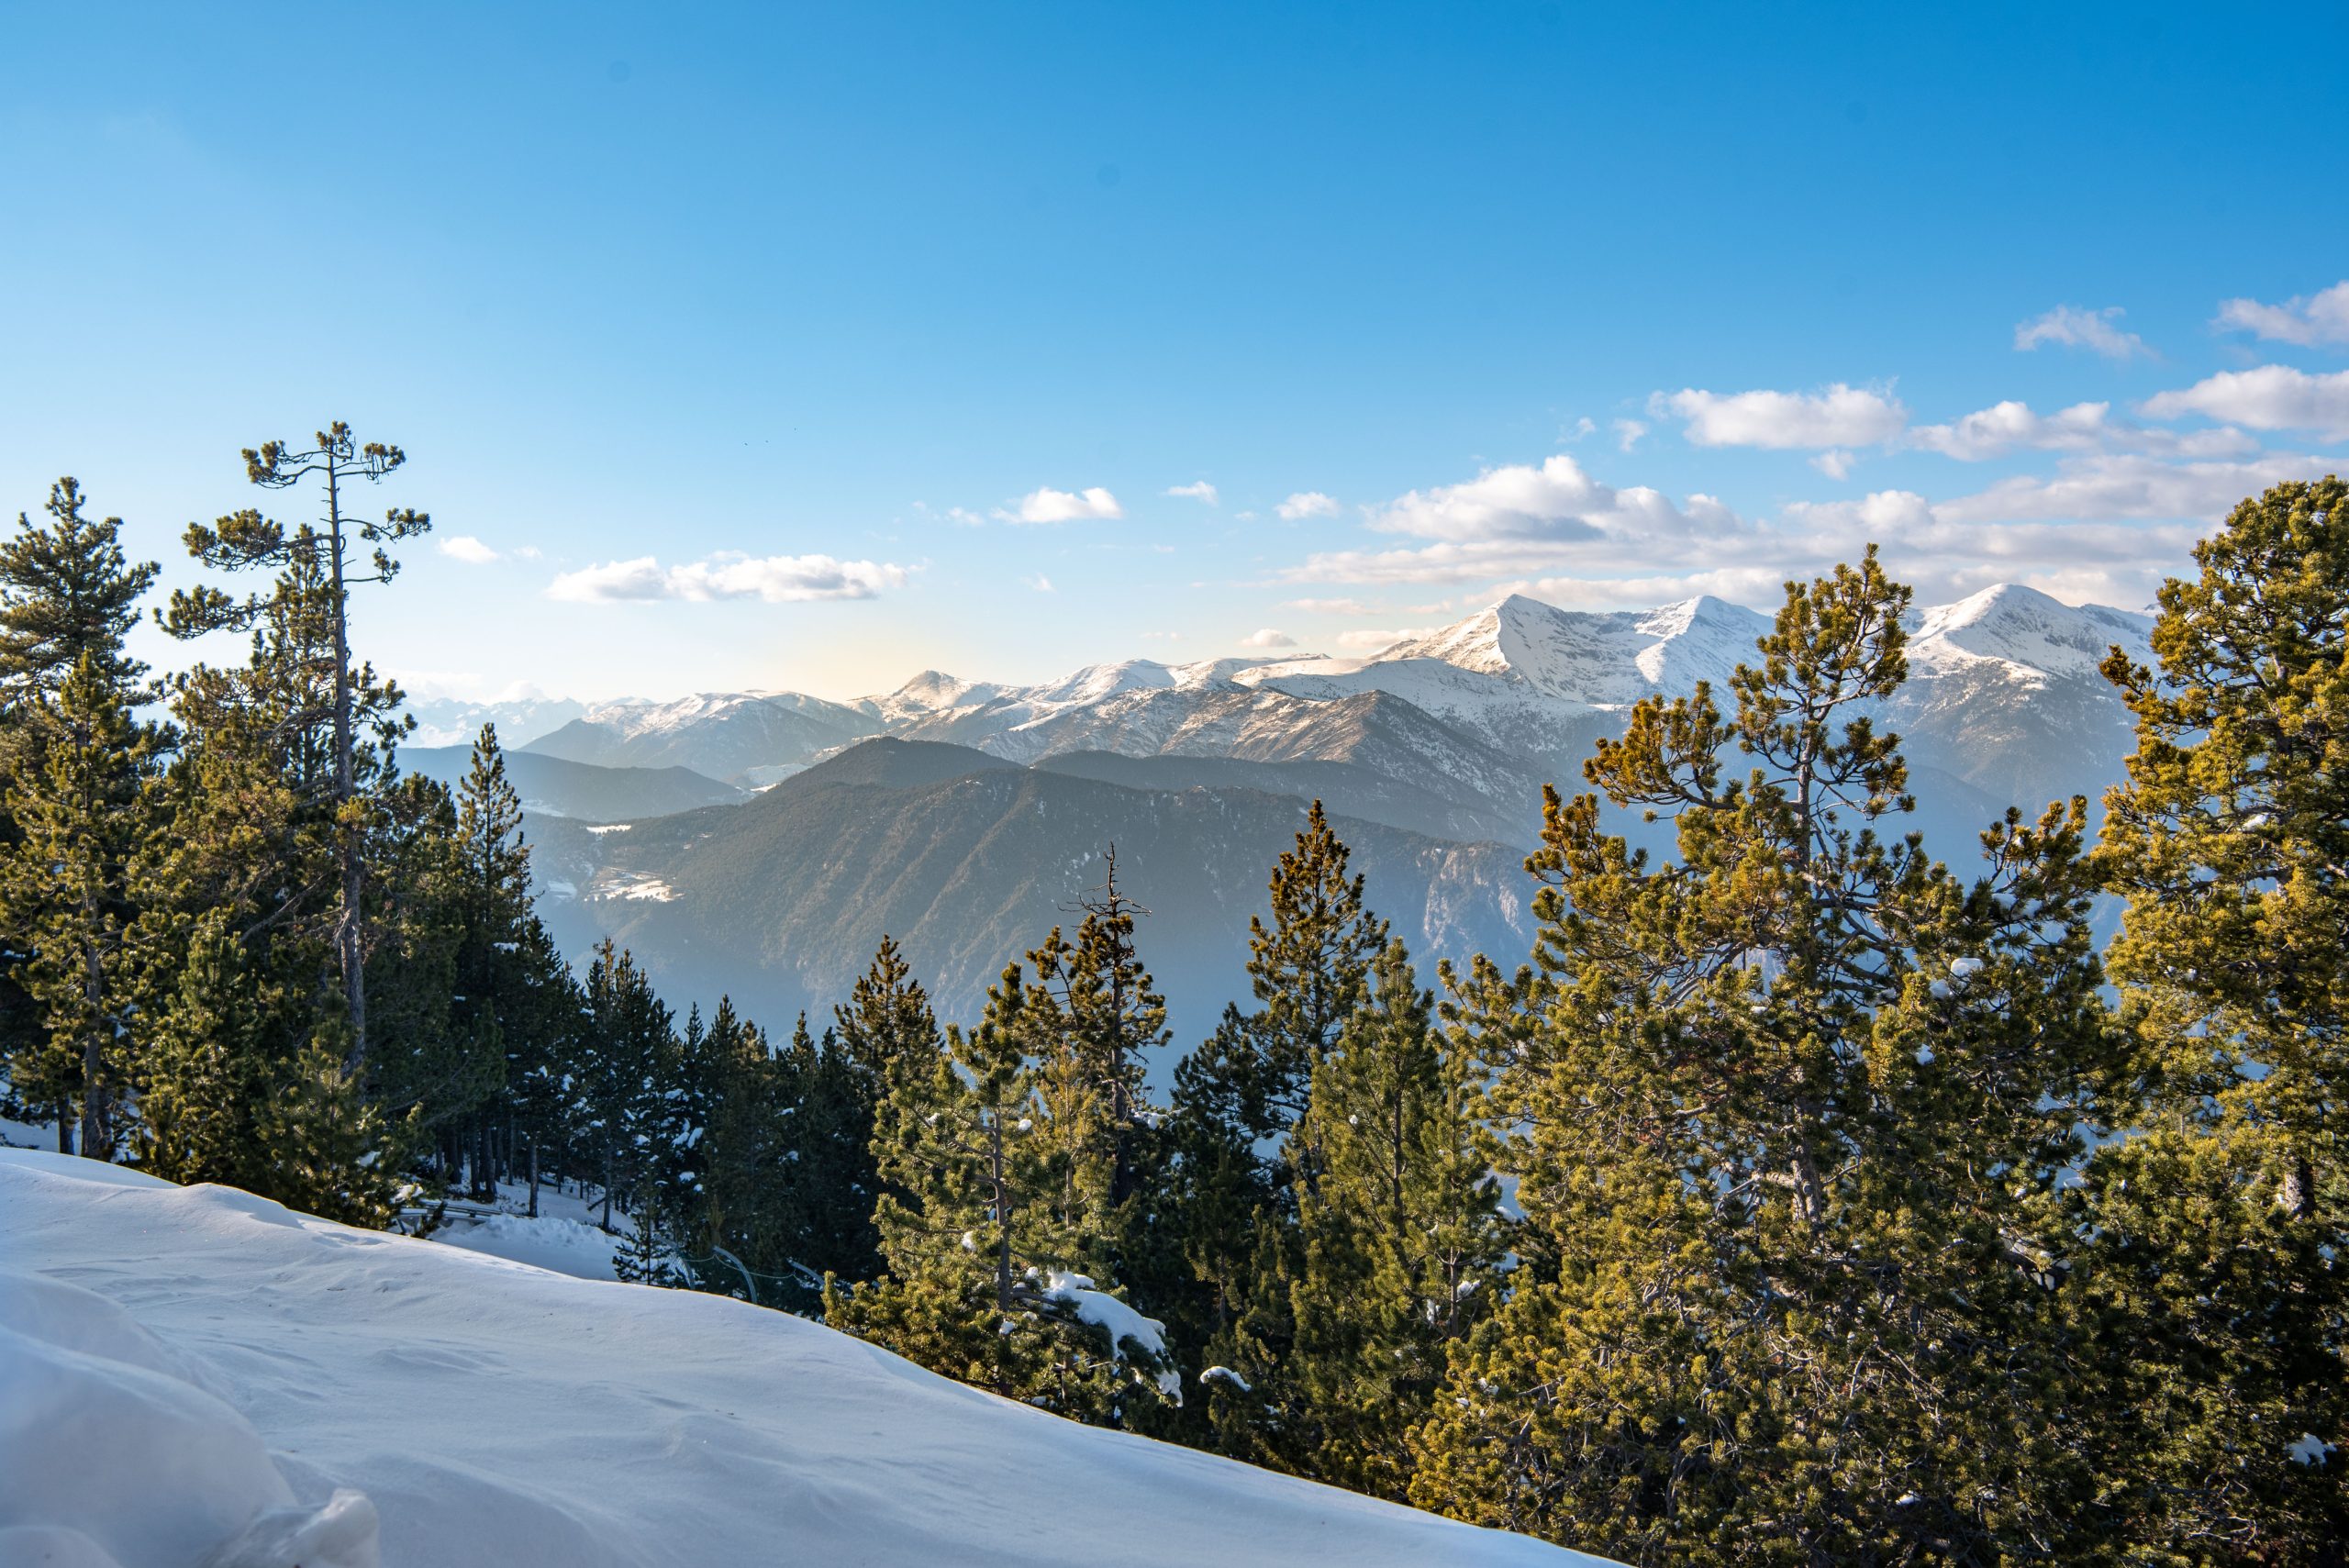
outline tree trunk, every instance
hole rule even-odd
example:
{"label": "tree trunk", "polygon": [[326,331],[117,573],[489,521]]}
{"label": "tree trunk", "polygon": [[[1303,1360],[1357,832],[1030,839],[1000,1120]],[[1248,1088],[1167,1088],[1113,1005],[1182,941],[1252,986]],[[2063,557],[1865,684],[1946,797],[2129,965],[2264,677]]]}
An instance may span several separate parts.
{"label": "tree trunk", "polygon": [[356,793],[343,529],[339,500],[339,475],[331,458],[328,462],[334,650],[334,707],[335,795],[342,903],[334,932],[352,1038],[345,1071],[356,1074],[363,1065],[367,1051],[362,940],[361,929],[362,870],[359,836],[353,824],[342,818]]}
{"label": "tree trunk", "polygon": [[534,1137],[529,1142],[529,1190],[528,1213],[529,1217],[535,1219],[539,1217],[539,1196],[540,1174],[538,1145]]}
{"label": "tree trunk", "polygon": [[[83,1072],[82,1151],[85,1157],[107,1161],[112,1156],[111,1118],[105,1081],[103,1025],[93,1021],[84,1037]],[[95,1016],[103,995],[103,977],[96,951],[92,949],[85,951],[84,997]]]}

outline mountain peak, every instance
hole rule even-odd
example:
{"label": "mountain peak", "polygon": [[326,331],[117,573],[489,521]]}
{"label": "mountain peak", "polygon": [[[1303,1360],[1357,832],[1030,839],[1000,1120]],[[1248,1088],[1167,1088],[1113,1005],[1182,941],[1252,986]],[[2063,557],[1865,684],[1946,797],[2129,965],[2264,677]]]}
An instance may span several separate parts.
{"label": "mountain peak", "polygon": [[1953,603],[1911,613],[1909,662],[1923,669],[1950,669],[1982,661],[1996,661],[2044,675],[2092,676],[2111,646],[2118,644],[2135,651],[2147,648],[2151,627],[2150,617],[2102,606],[2072,606],[2025,584],[1995,584]]}

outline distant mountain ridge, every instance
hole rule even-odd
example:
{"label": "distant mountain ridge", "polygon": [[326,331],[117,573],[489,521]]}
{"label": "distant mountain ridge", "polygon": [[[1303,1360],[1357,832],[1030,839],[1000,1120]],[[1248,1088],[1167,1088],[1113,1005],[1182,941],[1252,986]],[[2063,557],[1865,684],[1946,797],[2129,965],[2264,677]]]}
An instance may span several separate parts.
{"label": "distant mountain ridge", "polygon": [[[694,811],[584,839],[540,834],[542,885],[562,883],[542,911],[568,952],[608,936],[633,949],[672,994],[709,1001],[725,992],[761,1018],[778,1021],[843,997],[885,933],[896,936],[949,1017],[974,1018],[999,971],[1071,916],[1076,896],[1102,880],[1102,850],[1114,841],[1121,880],[1152,911],[1140,932],[1143,956],[1168,998],[1183,1046],[1208,1029],[1225,999],[1245,995],[1248,917],[1259,911],[1271,863],[1304,824],[1303,799],[1241,787],[1147,789],[1005,761],[959,747],[885,738],[867,742],[778,784],[744,805]],[[1436,956],[1522,952],[1531,937],[1520,851],[1492,843],[1453,843],[1356,818],[1334,820],[1368,879],[1371,899],[1431,968]]]}
{"label": "distant mountain ridge", "polygon": [[[605,768],[521,751],[504,753],[507,777],[529,814],[607,824],[674,814],[712,805],[736,804],[747,797],[744,791],[683,768]],[[473,753],[472,746],[429,747],[403,746],[397,755],[403,768],[456,788],[470,771]]]}
{"label": "distant mountain ridge", "polygon": [[[644,785],[643,769],[685,769],[696,790],[763,791],[734,804],[692,805],[533,826],[552,924],[573,954],[607,934],[636,947],[663,984],[704,1000],[727,990],[767,1017],[838,999],[885,930],[906,943],[952,1014],[972,1012],[1001,965],[1034,943],[1097,875],[1102,846],[1119,844],[1122,877],[1154,911],[1144,941],[1189,1038],[1239,989],[1247,917],[1261,910],[1268,867],[1312,798],[1323,798],[1370,875],[1374,899],[1423,956],[1522,958],[1530,887],[1520,862],[1537,835],[1542,785],[1579,792],[1582,762],[1642,696],[1688,695],[1708,682],[1726,709],[1729,677],[1773,623],[1755,610],[1708,597],[1639,611],[1571,612],[1516,595],[1366,659],[1251,658],[1100,663],[1025,687],[927,672],[893,692],[844,704],[782,692],[706,693],[674,703],[600,703],[508,756],[584,769],[570,786],[611,801]],[[2101,795],[2133,744],[2128,712],[2097,670],[2112,645],[2148,659],[2149,617],[2003,584],[1909,617],[1909,682],[1876,717],[1903,736],[1919,811],[1880,829],[1923,832],[1929,851],[1963,866],[1978,852],[1976,835],[2012,803],[2034,813],[2051,798]],[[1613,826],[1650,849],[1669,850],[1669,828],[1609,809]]]}

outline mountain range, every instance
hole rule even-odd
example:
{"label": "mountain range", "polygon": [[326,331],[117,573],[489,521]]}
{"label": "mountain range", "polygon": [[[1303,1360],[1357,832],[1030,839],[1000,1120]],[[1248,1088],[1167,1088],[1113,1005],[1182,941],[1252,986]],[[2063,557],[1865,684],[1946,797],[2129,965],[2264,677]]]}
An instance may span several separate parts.
{"label": "mountain range", "polygon": [[[550,704],[501,732],[528,799],[551,924],[574,954],[607,934],[633,946],[673,995],[710,998],[722,990],[769,1020],[842,996],[885,930],[901,940],[951,1016],[973,1015],[1001,965],[1035,942],[1101,874],[1100,851],[1117,843],[1121,883],[1154,910],[1142,940],[1186,1040],[1243,987],[1247,915],[1262,908],[1266,872],[1313,798],[1323,799],[1399,934],[1430,961],[1483,951],[1509,964],[1524,954],[1530,884],[1519,863],[1537,835],[1542,784],[1578,790],[1581,762],[1644,695],[1686,695],[1709,682],[1726,708],[1728,678],[1772,624],[1757,611],[1708,596],[1644,611],[1571,612],[1515,595],[1447,627],[1364,658],[1231,658],[1171,664],[1141,660],[1091,665],[1054,681],[1019,686],[926,672],[889,693],[843,704],[785,692],[707,693],[672,703]],[[2111,646],[2147,660],[2150,618],[2005,584],[1909,615],[1909,680],[1876,717],[1903,736],[1928,848],[1956,863],[2005,806],[2103,791],[2132,748],[2131,719],[2097,668]],[[1664,832],[1618,813],[1620,828],[1664,848]]]}

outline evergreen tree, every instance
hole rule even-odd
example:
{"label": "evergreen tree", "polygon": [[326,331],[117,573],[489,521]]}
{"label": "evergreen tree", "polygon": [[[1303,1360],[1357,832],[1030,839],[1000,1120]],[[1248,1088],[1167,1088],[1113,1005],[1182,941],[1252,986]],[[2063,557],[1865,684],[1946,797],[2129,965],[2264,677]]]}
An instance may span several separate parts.
{"label": "evergreen tree", "polygon": [[[399,692],[351,657],[345,603],[350,580],[330,536],[306,527],[290,532],[251,512],[188,530],[191,550],[211,565],[275,567],[269,591],[238,604],[209,586],[173,595],[164,628],[184,639],[241,627],[251,634],[243,665],[197,664],[171,685],[184,742],[161,792],[172,820],[152,881],[152,908],[166,967],[184,961],[184,944],[206,915],[221,913],[258,993],[284,999],[265,1033],[248,1037],[269,1059],[254,1067],[263,1076],[283,1075],[330,1037],[345,1051],[347,1089],[387,1108],[373,1124],[398,1133],[401,1149],[361,1151],[374,1169],[397,1169],[413,1138],[447,1119],[450,1095],[479,1095],[464,1079],[464,1044],[449,1033],[458,921],[454,818],[444,789],[397,774],[393,749],[413,722],[399,717]],[[350,1011],[373,976],[379,1052],[362,1051],[363,1019]],[[348,873],[355,852],[363,871],[355,904]]]}
{"label": "evergreen tree", "polygon": [[[1735,674],[1736,716],[1724,721],[1709,694],[1639,705],[1620,743],[1602,744],[1586,773],[1610,799],[1674,819],[1678,860],[1657,865],[1601,828],[1598,796],[1546,801],[1535,973],[1509,982],[1486,965],[1464,985],[1464,1004],[1506,1009],[1474,1025],[1499,1073],[1496,1105],[1532,1246],[1501,1307],[1460,1347],[1420,1440],[1411,1495],[1423,1503],[1643,1562],[1990,1562],[2085,1551],[2095,1538],[2085,1503],[2099,1432],[2082,1429],[2075,1351],[2056,1289],[2065,1259],[2057,1196],[2099,1113],[2088,1090],[2103,1051],[2078,800],[2029,826],[2014,812],[1986,833],[1987,872],[1970,884],[1875,827],[1908,808],[1898,744],[1863,716],[1902,680],[1904,590],[1885,580],[1872,551],[1862,565],[1789,591],[1760,660]],[[1725,776],[1730,746],[1750,760],[1744,780]]]}
{"label": "evergreen tree", "polygon": [[815,1290],[801,1280],[795,1251],[800,1227],[794,1173],[798,1088],[796,1062],[774,1051],[758,1026],[738,1017],[729,997],[721,997],[707,1029],[706,1048],[718,1085],[706,1162],[705,1199],[692,1246],[711,1261],[695,1273],[700,1288],[742,1296],[765,1306],[808,1312],[815,1307]]}
{"label": "evergreen tree", "polygon": [[1400,1498],[1410,1481],[1412,1429],[1427,1418],[1446,1370],[1446,1354],[1499,1300],[1510,1237],[1499,1214],[1497,1141],[1483,1123],[1483,1065],[1435,1023],[1432,995],[1419,989],[1401,942],[1391,942],[1374,968],[1372,996],[1314,1067],[1305,1129],[1320,1167],[1314,1182],[1297,1181],[1301,1262],[1293,1291],[1295,1341],[1283,1383],[1296,1396],[1284,1422],[1286,1444],[1308,1473],[1352,1489]]}
{"label": "evergreen tree", "polygon": [[[1094,1049],[1071,1026],[1063,994],[1028,984],[1015,964],[990,992],[985,1018],[975,1030],[948,1029],[945,1049],[927,1071],[899,1075],[883,1106],[881,1170],[886,1183],[875,1214],[887,1275],[848,1293],[828,1286],[828,1318],[937,1371],[1074,1418],[1105,1424],[1124,1421],[1127,1400],[1179,1399],[1179,1387],[1151,1340],[1130,1333],[1110,1271],[1120,1239],[1113,1199],[1117,1144],[1110,1100]],[[1055,934],[1030,960],[1039,973],[1066,979],[1079,949]]]}
{"label": "evergreen tree", "polygon": [[604,1227],[610,1230],[615,1203],[654,1197],[664,1134],[670,1128],[673,1064],[676,1052],[673,1018],[631,955],[607,939],[596,947],[584,987],[585,1029],[582,1065],[585,1081],[583,1135],[602,1190]]}
{"label": "evergreen tree", "polygon": [[[22,822],[0,814],[0,850],[17,869],[0,911],[7,940],[0,946],[0,1068],[6,1071],[9,1098],[27,1115],[54,1116],[61,1151],[72,1151],[75,1105],[82,1106],[84,1151],[93,1129],[100,1134],[102,1158],[113,1133],[104,1061],[90,1057],[96,1037],[61,1016],[59,971],[104,949],[118,949],[127,916],[123,846],[137,836],[138,813],[112,824],[87,820],[86,810],[109,799],[127,810],[139,793],[132,785],[166,738],[137,722],[130,711],[152,697],[144,665],[125,654],[123,643],[158,567],[128,562],[119,545],[120,518],[91,521],[79,483],[68,476],[53,484],[45,508],[50,522],[37,527],[20,513],[17,533],[0,543],[0,791],[21,799],[20,810],[45,817],[54,849],[80,848],[72,890],[43,884]],[[62,728],[77,736],[78,759],[65,777],[52,777],[46,743],[61,732],[60,701],[68,684],[76,684],[75,714]],[[84,1001],[62,1004],[70,1015],[121,1010],[121,985],[106,975],[103,958],[94,1001],[86,971],[71,983]],[[117,709],[128,730],[112,751],[96,737],[117,728],[106,711]],[[72,951],[42,960],[43,929]],[[90,906],[94,870],[105,888]],[[76,800],[89,835],[75,834]],[[95,1098],[80,1093],[85,1080],[98,1085]]]}
{"label": "evergreen tree", "polygon": [[130,564],[119,547],[120,517],[94,522],[83,516],[88,497],[69,476],[53,484],[45,508],[53,521],[37,527],[20,513],[17,532],[0,545],[0,699],[11,708],[56,695],[83,660],[94,661],[97,684],[144,701],[147,668],[124,651],[124,639],[139,618],[138,604],[160,570],[154,562]]}
{"label": "evergreen tree", "polygon": [[477,737],[467,774],[456,793],[453,842],[454,910],[459,924],[452,957],[454,992],[447,1034],[459,1047],[460,1084],[478,1098],[462,1129],[476,1196],[486,1198],[494,1191],[490,1179],[492,1133],[511,1109],[506,1090],[525,1064],[538,1058],[528,1037],[546,1027],[534,966],[529,851],[523,831],[521,801],[508,780],[495,726],[484,725]]}
{"label": "evergreen tree", "polygon": [[929,997],[894,939],[885,934],[869,968],[853,985],[849,1002],[835,1008],[835,1029],[841,1051],[858,1074],[870,1084],[875,1103],[904,1066],[925,1072],[934,1062],[940,1044],[940,1029]]}
{"label": "evergreen tree", "polygon": [[[215,570],[267,570],[278,575],[273,594],[238,601],[210,585],[173,593],[165,624],[174,636],[188,638],[223,629],[250,630],[297,595],[316,621],[308,628],[324,670],[322,703],[306,715],[308,728],[324,732],[328,806],[337,872],[332,940],[345,999],[351,1069],[357,1071],[368,1051],[364,888],[368,814],[357,809],[366,788],[365,731],[372,714],[396,706],[397,692],[375,687],[371,671],[354,658],[349,630],[350,593],[354,584],[390,582],[399,568],[385,546],[429,531],[429,517],[411,508],[388,510],[381,524],[346,514],[342,486],[360,481],[379,482],[406,461],[398,448],[379,443],[357,444],[347,425],[338,420],[306,451],[274,440],[243,452],[248,480],[262,488],[288,489],[314,478],[323,484],[326,511],[316,527],[304,523],[291,531],[251,508],[221,518],[212,525],[190,524],[185,536],[190,555]],[[367,562],[357,560],[363,547],[373,547]]]}
{"label": "evergreen tree", "polygon": [[848,1004],[835,1008],[835,1026],[819,1070],[803,1077],[807,1103],[801,1111],[807,1154],[825,1153],[824,1244],[807,1260],[812,1267],[851,1280],[873,1279],[882,1268],[878,1234],[871,1217],[882,1188],[877,1152],[879,1106],[901,1074],[928,1072],[938,1059],[942,1039],[930,1000],[892,938],[885,935],[870,967],[856,983]]}
{"label": "evergreen tree", "polygon": [[2330,479],[2278,485],[2236,507],[2219,534],[2196,547],[2199,578],[2165,584],[2153,639],[2158,673],[2115,653],[2105,667],[2136,715],[2138,745],[2124,784],[2112,790],[2096,862],[2127,910],[2109,956],[2129,1051],[2120,1081],[2131,1138],[2099,1149],[2088,1167],[2081,1208],[2093,1242],[2086,1272],[2113,1382],[2101,1397],[2135,1417],[2107,1466],[2112,1505],[2144,1562],[2333,1562],[2349,1532],[2349,1168],[2341,1112],[2349,1086],[2349,484]]}
{"label": "evergreen tree", "polygon": [[214,1182],[243,1188],[304,1211],[360,1225],[384,1225],[397,1207],[397,1185],[386,1151],[398,1151],[398,1129],[385,1125],[342,1065],[343,1044],[329,1022],[288,1051],[282,1043],[307,1011],[247,956],[220,910],[197,917],[180,949],[182,956],[148,1023],[140,1080],[139,1165],[153,1174],[182,1183]]}
{"label": "evergreen tree", "polygon": [[1308,1101],[1313,1073],[1367,996],[1370,967],[1386,940],[1387,925],[1366,907],[1362,873],[1349,872],[1349,853],[1316,800],[1292,849],[1280,854],[1271,873],[1268,917],[1251,917],[1248,972],[1256,1010],[1228,1006],[1213,1036],[1175,1067],[1161,1243],[1146,1279],[1153,1299],[1163,1299],[1177,1341],[1198,1365],[1220,1369],[1170,1431],[1237,1457],[1291,1469],[1308,1462],[1308,1449],[1283,1408],[1295,1407],[1291,1289],[1303,1264],[1297,1205],[1317,1169],[1296,1136]]}
{"label": "evergreen tree", "polygon": [[116,1115],[132,1064],[124,1059],[139,992],[139,941],[134,872],[154,829],[150,791],[161,737],[133,717],[120,678],[98,655],[84,652],[57,692],[36,710],[42,733],[37,771],[18,771],[8,782],[5,802],[19,838],[0,852],[0,917],[27,953],[17,979],[39,1006],[48,1049],[23,1053],[10,1065],[22,1091],[41,1101],[80,1106],[81,1151],[101,1161],[114,1157],[120,1130]]}
{"label": "evergreen tree", "polygon": [[1387,940],[1387,925],[1365,906],[1363,874],[1349,874],[1350,851],[1330,827],[1320,801],[1315,800],[1293,848],[1278,856],[1270,881],[1270,917],[1251,916],[1247,970],[1257,1010],[1246,1016],[1229,1006],[1214,1037],[1177,1069],[1177,1111],[1250,1143],[1284,1144],[1306,1110],[1313,1069],[1366,996],[1371,968]]}

